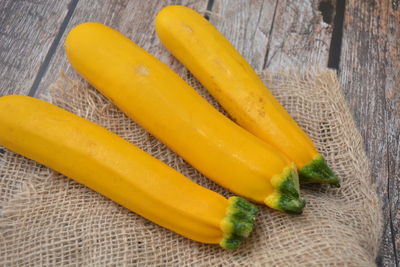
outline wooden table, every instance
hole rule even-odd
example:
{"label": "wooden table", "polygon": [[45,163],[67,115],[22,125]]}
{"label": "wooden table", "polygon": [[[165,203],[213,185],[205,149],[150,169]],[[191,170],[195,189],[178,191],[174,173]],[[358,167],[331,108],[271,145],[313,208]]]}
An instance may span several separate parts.
{"label": "wooden table", "polygon": [[37,97],[44,97],[50,84],[56,80],[59,72],[73,73],[63,52],[63,44],[66,34],[73,26],[86,21],[96,21],[112,26],[127,35],[138,44],[168,64],[180,74],[184,69],[161,46],[155,35],[153,21],[156,13],[164,6],[172,4],[182,4],[202,12],[235,46],[256,70],[278,70],[289,66],[308,67],[313,65],[334,68],[338,72],[348,104],[365,142],[365,148],[371,163],[373,178],[377,184],[385,215],[384,234],[377,262],[379,266],[399,266],[400,254],[400,167],[400,8],[399,0],[202,0],[68,0],[0,0],[0,95],[13,94],[25,94]]}

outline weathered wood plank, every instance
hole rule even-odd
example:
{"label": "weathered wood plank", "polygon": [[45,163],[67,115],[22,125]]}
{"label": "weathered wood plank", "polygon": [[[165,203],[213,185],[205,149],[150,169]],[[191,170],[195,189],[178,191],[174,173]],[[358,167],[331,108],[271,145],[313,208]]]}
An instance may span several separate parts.
{"label": "weathered wood plank", "polygon": [[[215,1],[211,11],[210,21],[218,28],[256,70],[261,70],[265,68],[272,70],[282,69],[290,65],[299,67],[312,65],[327,66],[332,29],[332,14],[326,19],[328,23],[324,23],[319,7],[320,1],[315,0],[299,1],[284,1],[268,0],[246,1],[235,0],[231,1]],[[334,6],[328,2],[328,8],[333,11]]]}
{"label": "weathered wood plank", "polygon": [[[271,70],[285,69],[289,66],[294,67],[305,67],[316,66],[327,67],[332,31],[331,23],[333,21],[326,16],[325,21],[319,9],[320,0],[293,1],[285,0],[283,1],[277,1],[273,27],[271,32],[269,48],[265,62],[264,68]],[[333,4],[331,8],[333,11]]]}
{"label": "weathered wood plank", "polygon": [[400,266],[400,11],[396,9],[398,1],[392,1],[392,7],[389,3],[386,34],[387,38],[386,54],[387,62],[387,71],[385,97],[386,101],[385,108],[387,119],[385,131],[387,135],[388,149],[387,153],[388,157],[388,193],[390,216],[392,236],[392,241],[394,248],[394,259],[397,265]]}
{"label": "weathered wood plank", "polygon": [[383,240],[377,263],[382,266],[393,266],[399,263],[399,251],[400,245],[399,240],[400,211],[399,192],[400,187],[399,166],[399,144],[400,124],[399,120],[400,106],[400,96],[399,92],[400,84],[400,38],[399,34],[400,20],[399,12],[392,9],[391,1],[357,1],[353,0],[347,2],[344,25],[342,54],[340,68],[340,75],[347,100],[357,124],[365,141],[365,148],[371,163],[373,178],[377,185],[378,192],[382,201],[385,221]]}
{"label": "weathered wood plank", "polygon": [[3,0],[0,3],[0,95],[4,95],[13,93],[20,94],[27,94],[32,85],[36,75],[68,11],[68,6],[71,0],[51,1],[25,1]]}
{"label": "weathered wood plank", "polygon": [[63,72],[73,77],[78,77],[69,64],[66,58],[64,50],[64,42],[67,32],[78,24],[89,21],[99,22],[110,26],[118,30],[142,47],[172,67],[174,70],[179,72],[183,70],[182,66],[163,48],[155,34],[154,25],[155,16],[162,7],[173,4],[180,4],[188,6],[204,13],[207,5],[207,0],[190,1],[186,0],[148,1],[137,0],[133,1],[80,0],[61,40],[62,45],[60,45],[50,63],[49,69],[45,74],[40,84],[36,95],[43,98],[47,93],[47,88],[57,79],[58,73]]}
{"label": "weathered wood plank", "polygon": [[264,59],[267,52],[270,32],[272,26],[275,9],[277,2],[276,0],[259,0],[253,1],[229,0],[222,0],[220,1],[215,1],[210,14],[210,21],[234,46],[250,64],[255,70],[262,70],[264,63]]}

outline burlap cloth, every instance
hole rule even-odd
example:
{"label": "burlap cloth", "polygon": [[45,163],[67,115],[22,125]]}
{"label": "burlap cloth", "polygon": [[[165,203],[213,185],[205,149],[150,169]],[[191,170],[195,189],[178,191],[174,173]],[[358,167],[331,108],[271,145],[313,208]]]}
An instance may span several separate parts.
{"label": "burlap cloth", "polygon": [[[302,187],[302,193],[307,202],[303,215],[291,216],[260,206],[260,212],[253,232],[237,251],[225,251],[217,246],[197,243],[158,226],[120,206],[91,190],[41,165],[6,150],[1,157],[0,186],[1,190],[0,247],[0,263],[13,266],[38,265],[93,266],[116,265],[207,266],[228,266],[232,265],[255,266],[373,266],[379,245],[382,222],[381,210],[374,186],[371,182],[367,159],[363,150],[362,141],[347,107],[334,71],[326,70],[303,72],[293,70],[274,74],[262,73],[262,77],[274,94],[310,136],[341,180],[342,187],[338,189],[315,185]],[[205,178],[143,129],[129,119],[99,93],[82,81],[73,81],[63,76],[52,88],[52,102],[59,106],[99,124],[123,137],[200,184],[227,196],[231,194]],[[188,73],[184,78],[214,105],[223,112],[217,104]]]}

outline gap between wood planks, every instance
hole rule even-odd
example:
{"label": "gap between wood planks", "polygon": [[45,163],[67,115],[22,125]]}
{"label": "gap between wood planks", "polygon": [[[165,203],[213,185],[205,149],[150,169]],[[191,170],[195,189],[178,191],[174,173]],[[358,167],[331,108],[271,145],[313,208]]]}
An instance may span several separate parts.
{"label": "gap between wood planks", "polygon": [[[341,54],[342,40],[343,32],[343,28],[345,8],[345,0],[336,0],[336,10],[334,18],[332,35],[331,40],[329,51],[328,64],[328,68],[333,68],[339,71],[339,67]],[[327,2],[320,2],[319,9],[324,17],[327,18],[324,15],[323,3]],[[333,5],[332,8],[333,10]]]}
{"label": "gap between wood planks", "polygon": [[[272,19],[271,26],[269,32],[269,36],[271,36],[272,35],[275,19],[278,3],[278,1],[276,1],[274,9],[274,11]],[[265,55],[264,58],[264,62],[262,68],[264,70],[266,68],[269,54],[270,48],[270,43],[272,42],[268,42]]]}
{"label": "gap between wood planks", "polygon": [[[207,12],[211,12],[214,4],[214,0],[208,0],[206,10]],[[210,17],[208,13],[207,13],[203,16],[208,20],[210,19]]]}
{"label": "gap between wood planks", "polygon": [[50,61],[56,51],[57,48],[68,24],[78,3],[79,0],[71,0],[71,1],[68,6],[68,11],[59,29],[57,34],[52,43],[46,55],[44,60],[39,69],[37,73],[33,83],[28,93],[29,96],[35,96],[36,94],[37,89],[41,81],[49,66]]}

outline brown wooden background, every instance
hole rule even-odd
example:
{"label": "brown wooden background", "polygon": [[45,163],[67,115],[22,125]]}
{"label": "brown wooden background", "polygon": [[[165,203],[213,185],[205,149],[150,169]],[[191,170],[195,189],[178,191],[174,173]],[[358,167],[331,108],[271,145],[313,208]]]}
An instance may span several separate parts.
{"label": "brown wooden background", "polygon": [[377,262],[378,266],[399,266],[400,254],[400,193],[400,139],[400,4],[397,0],[164,0],[23,0],[0,0],[0,95],[13,94],[25,94],[37,97],[45,97],[48,86],[56,80],[59,72],[73,73],[65,58],[63,44],[66,34],[73,26],[86,21],[97,21],[116,28],[179,72],[184,69],[164,50],[160,49],[159,39],[155,36],[153,22],[156,13],[164,6],[172,4],[182,4],[202,12],[235,46],[256,70],[276,70],[293,66],[304,67],[315,66],[328,67],[337,69],[347,101],[365,143],[365,147],[371,163],[373,178],[377,184],[379,195],[382,201],[385,219],[383,238]]}

